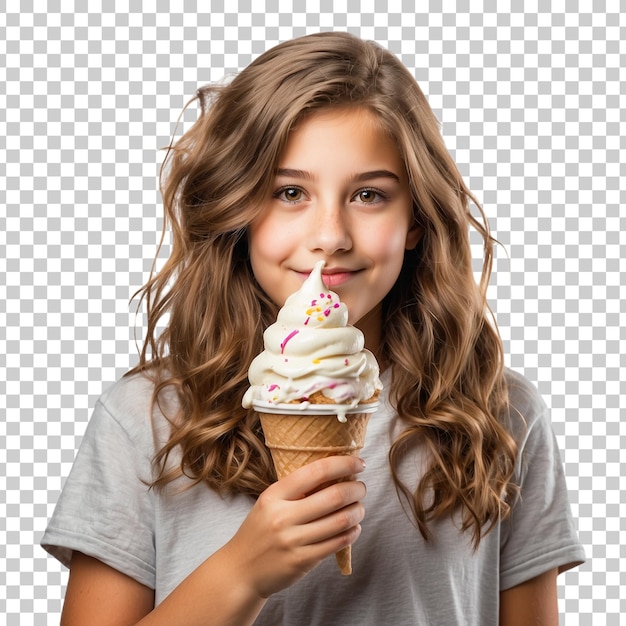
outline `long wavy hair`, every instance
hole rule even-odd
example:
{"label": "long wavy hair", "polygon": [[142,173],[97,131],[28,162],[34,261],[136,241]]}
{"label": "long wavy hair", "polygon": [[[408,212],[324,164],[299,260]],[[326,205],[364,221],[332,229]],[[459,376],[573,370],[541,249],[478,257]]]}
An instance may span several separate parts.
{"label": "long wavy hair", "polygon": [[[270,185],[289,134],[305,116],[328,107],[362,106],[372,112],[395,140],[408,174],[416,220],[424,231],[417,248],[407,251],[399,279],[384,300],[382,357],[391,367],[390,398],[405,427],[389,451],[389,461],[399,495],[409,507],[419,530],[425,539],[430,538],[429,521],[462,511],[462,531],[470,530],[474,546],[509,510],[506,496],[515,488],[510,482],[518,449],[504,422],[508,403],[501,342],[486,299],[494,243],[481,207],[468,189],[442,140],[439,124],[414,78],[396,57],[384,48],[346,33],[320,33],[285,42],[264,53],[229,83],[201,88],[196,95],[200,115],[192,127],[169,148],[160,177],[166,222],[172,233],[171,256],[138,293],[147,310],[147,333],[136,371],[144,372],[155,380],[153,403],[158,405],[162,390],[172,386],[178,395],[177,413],[169,416],[172,434],[154,459],[157,470],[154,486],[164,486],[183,474],[221,492],[236,492],[257,496],[276,478],[255,412],[241,408],[250,360],[262,349],[262,332],[274,319],[278,309],[255,281],[248,258],[247,229],[271,193]],[[418,445],[424,446],[429,463],[421,480],[405,485],[397,471],[405,453]],[[469,234],[473,226],[484,242],[482,277],[477,285],[473,274]]]}

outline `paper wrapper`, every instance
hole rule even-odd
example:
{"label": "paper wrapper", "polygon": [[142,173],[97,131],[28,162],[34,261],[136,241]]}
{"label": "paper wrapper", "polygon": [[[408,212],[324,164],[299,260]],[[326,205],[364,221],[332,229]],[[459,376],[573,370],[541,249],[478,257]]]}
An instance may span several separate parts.
{"label": "paper wrapper", "polygon": [[[318,459],[336,455],[346,455],[357,456],[364,445],[366,430],[370,415],[376,408],[377,403],[348,408],[335,405],[312,405],[304,409],[294,408],[294,405],[261,406],[255,402],[255,408],[259,414],[267,446],[270,450],[278,478],[282,478],[297,469]],[[352,574],[351,557],[351,545],[336,553],[336,559],[342,574],[347,575]],[[345,422],[339,421],[338,414],[345,418]]]}

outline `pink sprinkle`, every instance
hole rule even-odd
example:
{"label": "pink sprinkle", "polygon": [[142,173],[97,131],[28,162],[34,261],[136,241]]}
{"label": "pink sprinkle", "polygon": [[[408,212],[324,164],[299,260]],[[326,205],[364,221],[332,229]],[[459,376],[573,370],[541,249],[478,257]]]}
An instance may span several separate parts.
{"label": "pink sprinkle", "polygon": [[339,303],[335,303],[333,308],[339,308],[340,306],[340,304]]}
{"label": "pink sprinkle", "polygon": [[276,384],[272,384],[268,389],[268,392],[274,391],[274,390],[279,388],[280,387]]}
{"label": "pink sprinkle", "polygon": [[324,298],[324,293],[321,293],[320,296],[320,298]]}
{"label": "pink sprinkle", "polygon": [[304,325],[308,325],[310,319],[311,318],[307,317],[304,322]]}
{"label": "pink sprinkle", "polygon": [[311,302],[311,305],[312,307],[316,305],[317,301],[317,299],[313,299]]}
{"label": "pink sprinkle", "polygon": [[331,294],[327,294],[327,299],[331,299],[332,301],[332,297]]}
{"label": "pink sprinkle", "polygon": [[331,309],[327,309],[324,311],[324,315],[327,317],[329,316],[331,311],[329,310]]}
{"label": "pink sprinkle", "polygon": [[289,340],[293,338],[295,335],[299,333],[300,332],[296,329],[289,334],[280,345],[281,349],[281,355],[284,351],[284,349]]}
{"label": "pink sprinkle", "polygon": [[349,365],[349,362],[347,358],[345,359],[344,360],[344,365],[347,366]]}

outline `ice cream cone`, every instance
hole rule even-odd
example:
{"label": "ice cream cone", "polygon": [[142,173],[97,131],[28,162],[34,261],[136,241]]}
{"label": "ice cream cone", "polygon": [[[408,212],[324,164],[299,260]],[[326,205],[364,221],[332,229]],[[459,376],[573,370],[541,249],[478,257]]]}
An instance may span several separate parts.
{"label": "ice cream cone", "polygon": [[[259,412],[266,444],[270,450],[278,478],[282,478],[297,469],[318,459],[336,455],[358,455],[364,444],[367,425],[370,416],[368,412],[347,414],[344,421],[339,421],[337,413],[313,414],[305,414],[300,410],[294,408],[290,414],[287,408],[280,413]],[[352,574],[351,557],[351,545],[336,553],[336,559],[342,574],[347,575]],[[312,405],[310,410],[320,410],[320,405]]]}
{"label": "ice cream cone", "polygon": [[[379,377],[380,369],[374,354],[365,348],[365,338],[361,330],[349,324],[347,305],[324,284],[322,273],[326,261],[319,259],[299,289],[288,297],[279,311],[275,322],[266,328],[263,334],[264,349],[252,361],[248,370],[250,386],[242,398],[243,408],[253,407],[260,414],[267,445],[271,452],[277,475],[281,478],[312,461],[334,455],[357,455],[363,446],[369,414],[376,409],[378,397],[383,387]],[[351,574],[351,549],[347,548],[336,555],[342,573]]]}

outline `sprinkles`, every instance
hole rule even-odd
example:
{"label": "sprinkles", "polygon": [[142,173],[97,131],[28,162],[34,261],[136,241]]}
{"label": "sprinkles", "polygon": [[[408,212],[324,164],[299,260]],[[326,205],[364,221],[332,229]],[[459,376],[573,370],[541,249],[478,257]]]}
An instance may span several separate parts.
{"label": "sprinkles", "polygon": [[333,302],[333,295],[330,293],[320,293],[318,298],[311,299],[310,307],[305,312],[307,316],[304,321],[304,326],[308,325],[311,318],[315,316],[316,321],[322,322],[324,318],[329,317],[333,308],[336,309],[340,307],[340,302]]}
{"label": "sprinkles", "polygon": [[291,340],[295,335],[299,333],[299,330],[295,329],[297,330],[292,331],[283,341],[280,345],[281,350],[281,354],[285,353],[284,352],[285,347],[289,340]]}

